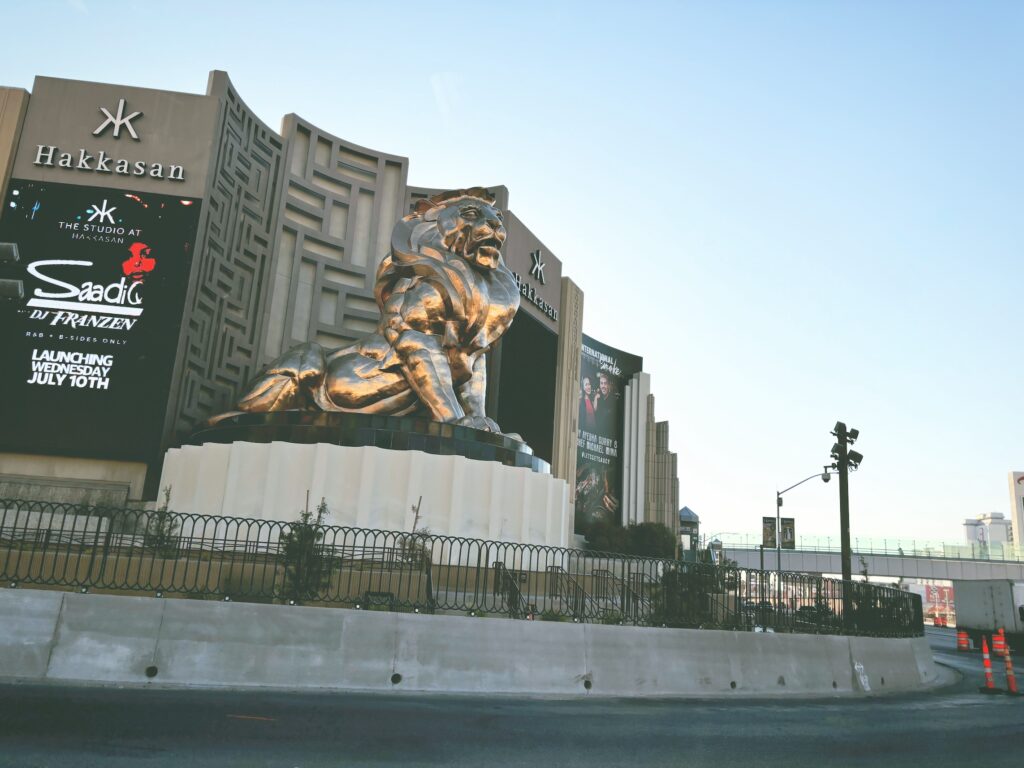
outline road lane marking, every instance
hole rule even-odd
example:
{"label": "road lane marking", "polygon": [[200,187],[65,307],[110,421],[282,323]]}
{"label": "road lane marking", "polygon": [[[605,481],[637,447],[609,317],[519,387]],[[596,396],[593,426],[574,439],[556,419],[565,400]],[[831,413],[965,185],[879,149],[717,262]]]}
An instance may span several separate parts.
{"label": "road lane marking", "polygon": [[244,720],[269,721],[275,721],[275,718],[263,716],[251,715],[229,714],[226,716],[229,718]]}

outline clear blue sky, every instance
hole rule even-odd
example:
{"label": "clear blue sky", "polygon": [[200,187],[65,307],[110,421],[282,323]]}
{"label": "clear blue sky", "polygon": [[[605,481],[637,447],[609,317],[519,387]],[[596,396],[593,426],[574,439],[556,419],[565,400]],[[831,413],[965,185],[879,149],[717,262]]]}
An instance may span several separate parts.
{"label": "clear blue sky", "polygon": [[[705,532],[758,532],[760,516],[774,513],[774,492],[820,469],[827,459],[837,418],[860,429],[864,466],[851,480],[853,535],[959,539],[964,517],[1009,508],[1006,472],[1024,469],[1022,266],[1024,203],[1024,4],[1016,2],[838,2],[577,3],[111,2],[37,2],[0,5],[5,38],[0,83],[29,88],[36,74],[202,93],[209,69],[226,69],[245,101],[273,128],[291,111],[353,142],[410,157],[410,183],[427,186],[508,185],[512,208],[564,262],[565,270],[586,292],[586,333],[644,357],[657,397],[657,416],[671,421],[671,448],[679,453],[681,500],[700,514]],[[837,486],[813,481],[789,494],[785,512],[797,518],[797,534],[838,535]]]}

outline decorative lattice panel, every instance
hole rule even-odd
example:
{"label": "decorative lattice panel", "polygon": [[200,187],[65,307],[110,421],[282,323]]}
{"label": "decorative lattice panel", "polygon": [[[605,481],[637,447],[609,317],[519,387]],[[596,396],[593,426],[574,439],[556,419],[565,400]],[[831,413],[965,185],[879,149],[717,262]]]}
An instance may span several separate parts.
{"label": "decorative lattice panel", "polygon": [[284,150],[282,139],[254,116],[224,76],[212,84],[225,102],[215,149],[215,168],[206,201],[202,230],[198,238],[189,302],[185,309],[184,357],[179,385],[174,395],[173,429],[178,435],[190,432],[198,423],[230,407],[241,385],[253,376],[261,362],[263,328],[273,265],[273,251]]}
{"label": "decorative lattice panel", "polygon": [[269,314],[265,354],[269,360],[293,344],[315,340],[332,347],[344,345],[375,329],[378,316],[372,293],[377,266],[388,250],[392,226],[404,213],[408,159],[368,149],[335,137],[292,114],[286,118],[284,130],[287,142],[287,169],[278,232],[274,295]]}

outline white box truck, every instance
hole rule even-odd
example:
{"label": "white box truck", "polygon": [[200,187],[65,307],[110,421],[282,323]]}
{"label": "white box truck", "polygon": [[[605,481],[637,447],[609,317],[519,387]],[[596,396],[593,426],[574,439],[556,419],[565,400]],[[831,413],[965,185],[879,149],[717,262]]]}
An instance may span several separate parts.
{"label": "white box truck", "polygon": [[1024,583],[1005,579],[988,580],[953,580],[957,629],[967,631],[975,648],[980,648],[982,635],[989,636],[1000,628],[1005,630],[1008,644],[1015,651],[1024,653]]}

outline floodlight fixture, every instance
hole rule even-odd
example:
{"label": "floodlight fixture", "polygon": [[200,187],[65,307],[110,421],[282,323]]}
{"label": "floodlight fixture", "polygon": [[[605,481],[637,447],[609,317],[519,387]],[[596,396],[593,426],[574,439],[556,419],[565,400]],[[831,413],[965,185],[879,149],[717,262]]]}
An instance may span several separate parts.
{"label": "floodlight fixture", "polygon": [[0,279],[0,298],[11,300],[19,300],[24,298],[24,288],[23,281],[12,279]]}
{"label": "floodlight fixture", "polygon": [[9,242],[2,242],[0,245],[0,262],[12,263],[16,263],[20,261],[19,249],[17,243]]}

